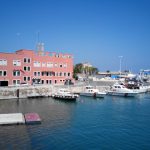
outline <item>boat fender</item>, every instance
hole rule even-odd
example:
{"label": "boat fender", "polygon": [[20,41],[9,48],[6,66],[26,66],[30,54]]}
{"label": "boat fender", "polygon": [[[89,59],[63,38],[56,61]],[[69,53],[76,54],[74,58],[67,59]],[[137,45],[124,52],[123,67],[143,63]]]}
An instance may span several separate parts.
{"label": "boat fender", "polygon": [[128,95],[128,93],[125,93],[125,97],[129,96]]}
{"label": "boat fender", "polygon": [[95,97],[96,97],[96,92],[92,95]]}

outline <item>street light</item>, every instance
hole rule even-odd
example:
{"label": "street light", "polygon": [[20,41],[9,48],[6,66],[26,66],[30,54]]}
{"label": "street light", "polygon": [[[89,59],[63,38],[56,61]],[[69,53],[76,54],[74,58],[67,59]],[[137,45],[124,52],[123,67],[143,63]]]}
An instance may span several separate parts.
{"label": "street light", "polygon": [[121,65],[123,56],[119,56],[120,60],[120,76],[121,74]]}

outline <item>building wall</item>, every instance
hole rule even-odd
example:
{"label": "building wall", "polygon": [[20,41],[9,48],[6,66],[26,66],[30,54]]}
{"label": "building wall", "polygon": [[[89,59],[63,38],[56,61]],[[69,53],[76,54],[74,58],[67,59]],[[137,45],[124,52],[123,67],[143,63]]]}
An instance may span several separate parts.
{"label": "building wall", "polygon": [[32,50],[23,50],[25,49],[17,51],[14,53],[0,53],[0,81],[6,81],[10,82],[8,84],[10,85],[17,84],[17,80],[19,80],[18,83],[25,82],[31,84],[32,84],[33,79],[41,79],[42,83],[44,84],[48,84],[63,83],[65,79],[72,79],[73,71],[73,60],[72,55],[66,54],[61,54],[46,52],[42,55],[39,55]]}

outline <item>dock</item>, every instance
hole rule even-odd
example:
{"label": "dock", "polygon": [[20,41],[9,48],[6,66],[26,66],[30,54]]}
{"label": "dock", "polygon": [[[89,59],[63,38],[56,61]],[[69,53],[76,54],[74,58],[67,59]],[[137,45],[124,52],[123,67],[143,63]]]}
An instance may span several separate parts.
{"label": "dock", "polygon": [[0,125],[4,125],[19,124],[25,124],[25,122],[24,115],[21,113],[12,113],[10,114],[0,114]]}
{"label": "dock", "polygon": [[36,113],[28,113],[24,115],[25,119],[25,123],[28,124],[40,124],[41,123],[41,119],[39,115]]}

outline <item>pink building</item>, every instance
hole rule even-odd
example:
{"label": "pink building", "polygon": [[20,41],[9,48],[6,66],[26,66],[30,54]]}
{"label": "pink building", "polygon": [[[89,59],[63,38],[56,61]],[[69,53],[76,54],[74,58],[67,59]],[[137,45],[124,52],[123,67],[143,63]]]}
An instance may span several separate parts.
{"label": "pink building", "polygon": [[8,81],[8,85],[16,85],[21,83],[24,82],[31,84],[36,83],[49,84],[53,84],[62,83],[67,79],[72,79],[73,71],[73,59],[72,55],[66,54],[60,54],[48,52],[44,52],[44,50],[40,48],[37,53],[36,51],[30,50],[24,50],[26,49],[19,50],[14,53],[4,53],[0,52],[0,84],[4,81]]}

